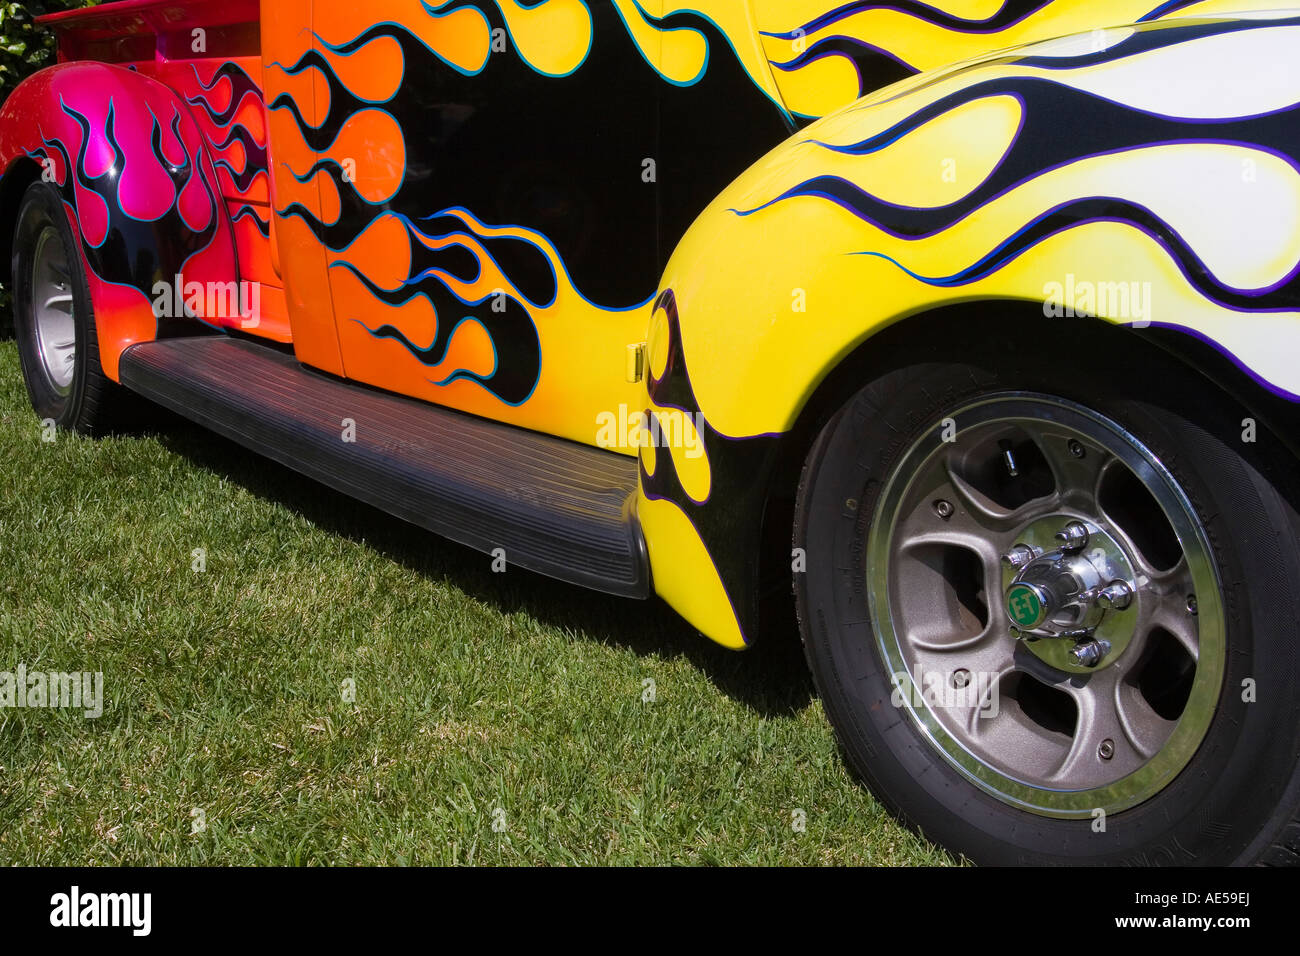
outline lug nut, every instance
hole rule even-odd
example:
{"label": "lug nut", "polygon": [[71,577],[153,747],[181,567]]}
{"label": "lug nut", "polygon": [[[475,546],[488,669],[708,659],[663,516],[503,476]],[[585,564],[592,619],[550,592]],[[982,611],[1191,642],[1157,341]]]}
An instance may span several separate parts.
{"label": "lug nut", "polygon": [[1076,520],[1072,520],[1059,532],[1055,535],[1056,539],[1061,542],[1063,549],[1069,551],[1079,551],[1087,545],[1089,538],[1089,533],[1086,527],[1080,522]]}
{"label": "lug nut", "polygon": [[1198,605],[1195,595],[1190,595],[1187,597],[1186,606],[1188,611],[1192,616],[1196,616],[1198,613]]}
{"label": "lug nut", "polygon": [[1079,642],[1071,649],[1070,654],[1071,659],[1076,665],[1084,667],[1096,667],[1110,650],[1109,643],[1089,638]]}
{"label": "lug nut", "polygon": [[1115,580],[1098,592],[1098,602],[1105,608],[1116,610],[1122,610],[1130,606],[1133,596],[1132,590],[1126,582]]}
{"label": "lug nut", "polygon": [[1086,453],[1084,446],[1076,440],[1072,439],[1068,443],[1068,448],[1071,455],[1076,458],[1084,458]]}
{"label": "lug nut", "polygon": [[1042,553],[1040,549],[1024,544],[1017,544],[1001,556],[1001,560],[1012,569],[1018,571],[1026,566]]}
{"label": "lug nut", "polygon": [[1114,755],[1115,749],[1113,739],[1107,738],[1100,743],[1098,750],[1098,754],[1101,759],[1106,760],[1110,760]]}
{"label": "lug nut", "polygon": [[969,670],[961,668],[953,672],[952,677],[952,682],[954,687],[960,689],[965,688],[970,682],[971,676]]}
{"label": "lug nut", "polygon": [[936,514],[941,518],[945,520],[949,519],[954,512],[954,506],[948,501],[943,499],[939,499],[934,502],[933,507]]}

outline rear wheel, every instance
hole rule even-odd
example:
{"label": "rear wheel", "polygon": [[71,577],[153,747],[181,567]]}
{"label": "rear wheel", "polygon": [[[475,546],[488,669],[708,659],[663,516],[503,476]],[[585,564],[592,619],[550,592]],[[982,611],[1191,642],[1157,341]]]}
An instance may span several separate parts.
{"label": "rear wheel", "polygon": [[946,360],[908,359],[861,390],[826,424],[807,459],[796,506],[796,545],[807,549],[807,572],[797,580],[797,597],[809,664],[848,759],[889,807],[948,848],[985,863],[1228,863],[1296,860],[1300,749],[1295,621],[1300,619],[1300,552],[1282,459],[1266,433],[1251,433],[1245,412],[1127,332],[1110,332],[1074,357],[1097,371],[1086,394],[1053,381],[1050,358],[998,347]]}
{"label": "rear wheel", "polygon": [[63,428],[88,433],[98,432],[120,421],[123,410],[133,406],[128,393],[104,374],[100,361],[92,304],[78,243],[56,187],[39,181],[28,188],[21,203],[16,223],[12,261],[14,330],[29,398],[37,414]]}

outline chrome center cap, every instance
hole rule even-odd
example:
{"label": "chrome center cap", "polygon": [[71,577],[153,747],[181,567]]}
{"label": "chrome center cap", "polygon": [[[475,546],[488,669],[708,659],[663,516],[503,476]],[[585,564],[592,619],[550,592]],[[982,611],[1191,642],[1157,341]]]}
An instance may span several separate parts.
{"label": "chrome center cap", "polygon": [[1034,630],[1044,623],[1059,602],[1056,593],[1040,586],[1022,581],[1017,581],[1008,589],[1006,597],[1006,610],[1013,625],[1023,630]]}
{"label": "chrome center cap", "polygon": [[1132,635],[1137,614],[1131,608],[1138,591],[1132,564],[1120,544],[1095,522],[1067,516],[1053,516],[1033,523],[1020,535],[1018,543],[1003,556],[1003,608],[1015,636],[1026,641],[1031,651],[1057,668],[1073,672],[1089,672],[1119,655]]}

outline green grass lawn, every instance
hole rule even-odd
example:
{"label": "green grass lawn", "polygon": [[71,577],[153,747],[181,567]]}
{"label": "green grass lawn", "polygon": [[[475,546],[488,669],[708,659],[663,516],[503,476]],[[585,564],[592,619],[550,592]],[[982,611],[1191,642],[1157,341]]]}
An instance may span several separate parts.
{"label": "green grass lawn", "polygon": [[[68,710],[0,709],[0,864],[938,864],[950,862],[943,853],[896,824],[848,774],[794,647],[737,654],[713,646],[659,602],[631,602],[592,594],[521,571],[492,574],[490,560],[350,501],[197,428],[175,423],[147,436],[87,440],[64,434],[45,444],[22,385],[14,343],[0,345],[0,671],[101,671],[105,713],[96,720]],[[206,549],[206,571],[191,570],[196,548]],[[344,700],[348,680],[355,682],[355,702]]]}

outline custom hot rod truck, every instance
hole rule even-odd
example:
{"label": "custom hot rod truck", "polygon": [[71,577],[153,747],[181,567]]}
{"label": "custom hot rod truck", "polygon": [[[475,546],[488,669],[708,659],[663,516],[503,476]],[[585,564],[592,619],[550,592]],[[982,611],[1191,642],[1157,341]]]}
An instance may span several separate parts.
{"label": "custom hot rod truck", "polygon": [[126,0],[43,20],[59,37],[60,63],[25,80],[0,111],[0,242],[24,376],[38,416],[88,434],[120,423],[142,396],[359,499],[521,568],[630,598],[661,597],[708,637],[733,648],[801,633],[809,666],[849,764],[892,811],[953,851],[987,863],[1287,863],[1300,855],[1300,556],[1296,502],[1300,327],[1300,12],[1249,13],[1252,3],[1139,0],[367,0]]}

